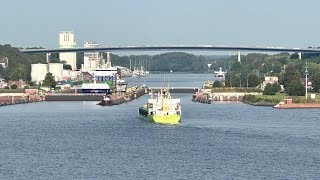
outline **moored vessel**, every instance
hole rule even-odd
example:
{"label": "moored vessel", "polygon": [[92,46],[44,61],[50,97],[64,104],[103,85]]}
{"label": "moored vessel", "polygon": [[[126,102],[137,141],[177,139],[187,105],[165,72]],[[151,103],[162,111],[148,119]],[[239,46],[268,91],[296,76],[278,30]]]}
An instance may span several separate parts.
{"label": "moored vessel", "polygon": [[180,99],[176,98],[171,98],[171,96],[168,87],[164,87],[156,94],[155,95],[151,93],[151,97],[152,98],[148,99],[148,103],[142,107],[139,108],[139,114],[140,118],[150,121],[162,124],[179,124],[180,122],[181,116],[181,112]]}
{"label": "moored vessel", "polygon": [[93,83],[83,83],[80,88],[83,93],[101,93],[110,94],[111,92],[109,85],[105,83],[96,83],[95,79]]}
{"label": "moored vessel", "polygon": [[225,77],[226,72],[225,70],[224,72],[220,66],[219,71],[214,71],[214,77]]}

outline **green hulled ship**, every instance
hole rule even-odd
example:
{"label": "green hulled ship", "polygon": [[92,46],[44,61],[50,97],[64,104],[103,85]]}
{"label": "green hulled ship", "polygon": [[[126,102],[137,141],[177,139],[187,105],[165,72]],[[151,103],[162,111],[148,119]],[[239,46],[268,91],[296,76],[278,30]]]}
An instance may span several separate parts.
{"label": "green hulled ship", "polygon": [[178,124],[180,123],[181,113],[180,99],[172,99],[169,91],[167,87],[162,88],[157,94],[152,94],[150,99],[148,99],[148,103],[142,107],[139,108],[139,116],[143,119],[154,122],[164,124]]}

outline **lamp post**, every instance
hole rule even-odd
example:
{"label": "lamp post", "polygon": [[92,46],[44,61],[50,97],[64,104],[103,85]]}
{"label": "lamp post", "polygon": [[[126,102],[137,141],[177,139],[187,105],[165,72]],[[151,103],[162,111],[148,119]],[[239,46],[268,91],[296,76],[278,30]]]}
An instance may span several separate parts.
{"label": "lamp post", "polygon": [[306,83],[305,88],[305,94],[307,100],[307,92],[308,82],[307,78],[308,74],[308,69],[307,62],[306,60],[305,74],[305,85]]}

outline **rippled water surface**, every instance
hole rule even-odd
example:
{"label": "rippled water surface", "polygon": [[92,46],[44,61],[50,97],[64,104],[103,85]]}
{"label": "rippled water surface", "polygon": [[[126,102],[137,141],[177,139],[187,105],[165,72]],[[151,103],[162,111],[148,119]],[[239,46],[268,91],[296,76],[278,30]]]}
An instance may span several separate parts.
{"label": "rippled water surface", "polygon": [[[145,103],[148,99],[147,95],[128,103],[117,106],[107,107],[96,106],[96,102],[47,102],[0,107],[0,179],[318,179],[320,175],[320,114],[318,109],[279,110],[267,107],[255,107],[239,103],[229,103],[203,104],[191,102],[191,94],[173,94],[173,96],[181,98],[182,113],[182,123],[176,126],[160,125],[140,120],[137,116],[137,108]],[[190,86],[197,75],[184,75],[189,81],[179,76],[186,86]],[[149,84],[156,83],[157,79],[161,79],[163,75],[153,75],[154,81]],[[206,81],[208,75],[199,75],[199,81]]]}

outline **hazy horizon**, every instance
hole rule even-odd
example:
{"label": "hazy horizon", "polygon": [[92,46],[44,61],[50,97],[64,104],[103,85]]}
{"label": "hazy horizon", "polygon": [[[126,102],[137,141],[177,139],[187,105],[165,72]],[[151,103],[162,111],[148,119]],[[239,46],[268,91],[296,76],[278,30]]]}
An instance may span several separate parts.
{"label": "hazy horizon", "polygon": [[249,46],[267,46],[294,47],[304,48],[310,46],[320,46],[317,40],[318,34],[318,24],[314,23],[320,15],[318,9],[320,2],[314,0],[310,0],[305,3],[298,1],[280,1],[272,0],[263,2],[251,0],[237,1],[227,0],[223,1],[215,0],[202,0],[198,1],[184,0],[177,0],[171,1],[167,0],[152,2],[147,0],[131,1],[127,0],[115,1],[94,0],[89,2],[79,2],[75,0],[64,1],[60,0],[46,2],[38,0],[22,1],[3,1],[0,15],[3,19],[0,30],[0,44],[10,44],[17,47],[35,47],[58,48],[58,32],[63,31],[74,31],[78,47],[82,47],[85,41],[94,41],[103,46],[148,45],[226,45]]}

